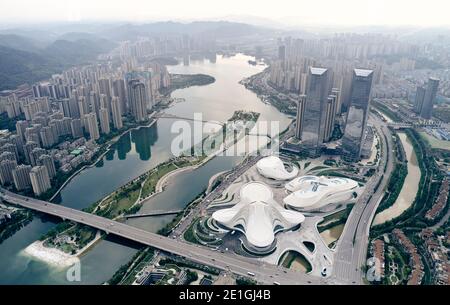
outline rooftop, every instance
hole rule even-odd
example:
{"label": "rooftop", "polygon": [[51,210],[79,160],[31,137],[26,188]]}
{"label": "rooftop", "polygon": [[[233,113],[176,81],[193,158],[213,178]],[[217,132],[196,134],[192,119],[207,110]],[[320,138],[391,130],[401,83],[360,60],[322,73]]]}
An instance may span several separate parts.
{"label": "rooftop", "polygon": [[327,72],[327,69],[326,68],[322,68],[312,67],[310,68],[311,74],[318,75],[322,75]]}
{"label": "rooftop", "polygon": [[374,70],[364,69],[354,69],[354,72],[356,76],[367,77],[374,72],[372,71]]}
{"label": "rooftop", "polygon": [[270,188],[266,184],[259,182],[251,182],[244,185],[240,191],[240,201],[231,208],[219,210],[213,213],[212,218],[219,223],[231,230],[238,230],[245,234],[247,241],[253,246],[257,248],[266,248],[271,246],[275,239],[275,233],[284,230],[290,229],[301,223],[305,220],[305,216],[298,212],[285,209],[273,199],[273,194]]}

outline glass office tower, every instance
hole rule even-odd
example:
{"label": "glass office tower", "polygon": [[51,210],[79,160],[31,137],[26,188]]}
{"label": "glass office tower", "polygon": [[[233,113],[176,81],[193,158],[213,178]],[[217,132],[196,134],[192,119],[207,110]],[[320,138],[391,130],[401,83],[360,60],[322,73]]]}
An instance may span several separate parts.
{"label": "glass office tower", "polygon": [[306,95],[306,103],[304,109],[304,111],[301,137],[302,143],[302,148],[311,156],[316,156],[320,154],[320,150],[323,140],[325,129],[325,113],[328,96],[329,87],[328,82],[328,70],[324,68],[319,68],[311,67],[309,73]]}
{"label": "glass office tower", "polygon": [[359,69],[355,69],[353,72],[351,87],[350,98],[345,130],[342,140],[343,157],[350,161],[356,161],[360,159],[361,153],[361,149],[363,142],[365,139],[365,134],[367,123],[370,104],[370,97],[373,74],[373,70]]}

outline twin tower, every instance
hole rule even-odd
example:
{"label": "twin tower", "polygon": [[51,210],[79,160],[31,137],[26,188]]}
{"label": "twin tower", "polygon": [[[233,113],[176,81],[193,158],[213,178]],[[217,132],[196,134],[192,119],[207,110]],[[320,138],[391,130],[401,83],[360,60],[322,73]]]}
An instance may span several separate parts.
{"label": "twin tower", "polygon": [[[336,115],[340,113],[341,108],[340,91],[334,88],[330,88],[329,70],[325,68],[310,67],[309,72],[306,90],[306,95],[301,95],[299,99],[297,111],[297,120],[296,137],[301,140],[302,150],[308,153],[309,156],[314,157],[320,155],[322,144],[331,139],[335,123]],[[350,160],[360,160],[362,144],[365,138],[365,134],[370,104],[370,99],[373,71],[365,69],[354,69],[351,82],[350,94],[346,116],[346,125],[341,148],[345,157]]]}

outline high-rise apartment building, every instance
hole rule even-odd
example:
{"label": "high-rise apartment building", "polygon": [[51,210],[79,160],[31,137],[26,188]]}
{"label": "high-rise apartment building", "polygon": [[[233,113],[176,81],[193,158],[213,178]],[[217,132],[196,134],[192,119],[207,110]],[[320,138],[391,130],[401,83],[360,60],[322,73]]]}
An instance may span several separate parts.
{"label": "high-rise apartment building", "polygon": [[48,174],[51,180],[56,174],[56,170],[54,161],[52,156],[47,154],[45,154],[40,156],[37,163],[39,164],[37,165],[45,166],[47,169]]}
{"label": "high-rise apartment building", "polygon": [[108,109],[104,108],[101,108],[100,111],[100,122],[101,132],[105,134],[109,134],[110,132],[109,118],[109,114]]}
{"label": "high-rise apartment building", "polygon": [[71,122],[71,134],[73,138],[79,138],[83,136],[83,127],[81,119],[73,119]]}
{"label": "high-rise apartment building", "polygon": [[12,172],[14,183],[16,190],[21,191],[27,189],[31,186],[30,172],[32,167],[29,165],[27,165],[22,164],[17,166],[15,170]]}
{"label": "high-rise apartment building", "polygon": [[17,167],[17,162],[14,160],[2,160],[0,163],[0,182],[2,185],[11,184],[13,183],[13,178],[12,174],[13,170]]}
{"label": "high-rise apartment building", "polygon": [[120,101],[119,97],[115,96],[116,97],[113,97],[111,102],[112,114],[113,125],[115,129],[120,129],[123,127],[122,114],[123,113],[121,109]]}
{"label": "high-rise apartment building", "polygon": [[124,79],[117,79],[113,81],[113,95],[112,99],[117,96],[120,107],[121,113],[126,113],[127,111],[127,99],[125,83]]}
{"label": "high-rise apartment building", "polygon": [[99,139],[100,136],[99,131],[97,118],[95,113],[90,113],[86,115],[85,116],[89,133],[90,137],[90,139],[95,140]]}
{"label": "high-rise apartment building", "polygon": [[30,178],[32,187],[34,194],[38,196],[46,192],[47,191],[51,188],[51,184],[49,175],[45,166],[36,166],[31,169],[30,174]]}
{"label": "high-rise apartment building", "polygon": [[145,85],[141,82],[137,80],[130,80],[128,83],[130,110],[133,117],[137,122],[145,121],[147,118],[146,98],[146,94]]}

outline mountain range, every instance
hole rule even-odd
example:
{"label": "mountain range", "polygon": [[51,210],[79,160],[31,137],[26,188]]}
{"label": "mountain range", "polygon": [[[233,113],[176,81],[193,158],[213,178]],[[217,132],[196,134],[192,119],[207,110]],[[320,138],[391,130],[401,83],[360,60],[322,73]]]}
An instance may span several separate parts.
{"label": "mountain range", "polygon": [[269,29],[243,23],[223,21],[199,21],[187,23],[169,21],[138,24],[125,23],[72,25],[68,24],[25,28],[16,28],[0,30],[0,90],[13,89],[24,83],[32,83],[49,77],[55,73],[59,73],[64,69],[71,66],[91,62],[100,54],[110,51],[117,46],[119,42],[127,40],[132,41],[142,37],[151,37],[159,35],[177,35],[182,34],[212,36],[218,39],[232,38],[246,36],[273,31]]}

